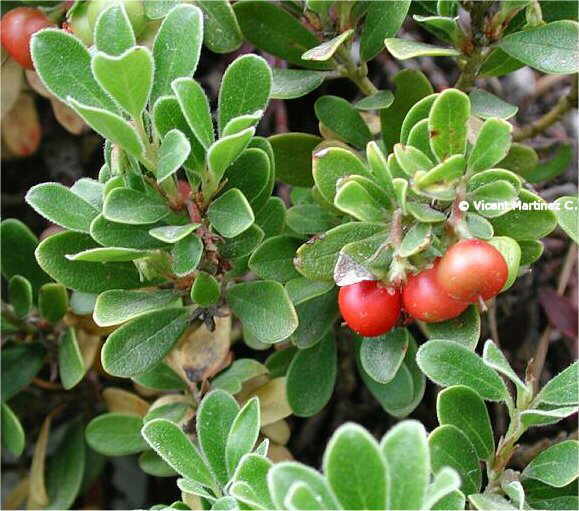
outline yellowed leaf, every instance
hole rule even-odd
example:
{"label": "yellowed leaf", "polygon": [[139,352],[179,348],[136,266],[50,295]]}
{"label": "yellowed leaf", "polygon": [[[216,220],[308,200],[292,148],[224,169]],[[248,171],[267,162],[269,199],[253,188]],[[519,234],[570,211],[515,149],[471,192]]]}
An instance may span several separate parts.
{"label": "yellowed leaf", "polygon": [[0,96],[0,118],[3,118],[14,106],[21,93],[23,72],[21,66],[15,61],[9,57],[3,61],[1,69],[1,88],[2,92]]}
{"label": "yellowed leaf", "polygon": [[2,509],[9,510],[15,510],[22,509],[25,502],[28,497],[30,489],[30,481],[29,477],[25,477],[19,481],[19,482],[6,497],[3,503]]}
{"label": "yellowed leaf", "polygon": [[203,323],[199,326],[193,326],[187,329],[175,347],[165,359],[168,365],[185,380],[194,383],[203,382],[218,372],[229,353],[230,345],[231,315],[224,317],[215,317],[215,329],[212,333]]}
{"label": "yellowed leaf", "polygon": [[199,496],[192,494],[182,492],[182,501],[192,510],[203,510],[204,508],[202,504]]}
{"label": "yellowed leaf", "polygon": [[78,345],[84,361],[85,368],[90,369],[93,365],[97,354],[102,342],[101,336],[90,334],[83,330],[77,328],[76,331]]}
{"label": "yellowed leaf", "polygon": [[271,440],[271,441],[281,445],[286,445],[290,438],[291,432],[288,424],[286,420],[281,420],[262,427],[262,433]]}
{"label": "yellowed leaf", "polygon": [[61,411],[62,407],[58,407],[47,415],[41,427],[39,435],[37,439],[31,465],[30,474],[30,489],[27,504],[27,509],[43,509],[48,503],[49,499],[46,491],[45,480],[45,463],[47,446],[52,418]]}
{"label": "yellowed leaf", "polygon": [[241,391],[236,394],[236,398],[241,402],[246,402],[253,394],[256,390],[266,384],[270,379],[268,375],[264,374],[265,375],[259,375],[246,381],[242,383],[242,387]]}
{"label": "yellowed leaf", "polygon": [[286,377],[279,377],[270,381],[253,392],[252,396],[257,396],[259,399],[261,415],[261,421],[262,427],[271,424],[291,415],[292,411],[287,400],[286,389]]}
{"label": "yellowed leaf", "polygon": [[37,73],[33,70],[29,70],[25,70],[25,75],[28,83],[32,90],[33,90],[40,95],[46,98],[53,97],[49,91],[46,88],[40,79]]}
{"label": "yellowed leaf", "polygon": [[2,118],[2,137],[7,148],[14,156],[23,157],[33,154],[38,148],[41,138],[41,128],[33,98],[30,94],[22,92],[10,110]]}
{"label": "yellowed leaf", "polygon": [[278,463],[284,461],[290,461],[294,460],[294,458],[290,451],[284,446],[273,443],[270,443],[268,452],[268,456],[273,463]]}
{"label": "yellowed leaf", "polygon": [[59,123],[69,132],[74,135],[79,135],[87,130],[87,125],[72,109],[57,99],[55,98],[51,98],[51,103],[55,117]]}
{"label": "yellowed leaf", "polygon": [[113,387],[109,387],[104,390],[102,394],[109,412],[115,412],[143,417],[147,414],[150,406],[147,402],[135,394],[119,388]]}

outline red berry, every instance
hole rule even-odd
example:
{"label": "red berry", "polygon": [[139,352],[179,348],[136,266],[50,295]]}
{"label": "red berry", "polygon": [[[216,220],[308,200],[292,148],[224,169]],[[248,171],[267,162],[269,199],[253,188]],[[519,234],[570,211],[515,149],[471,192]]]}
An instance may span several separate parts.
{"label": "red berry", "polygon": [[40,30],[54,25],[46,15],[37,9],[25,7],[18,7],[7,12],[0,21],[1,39],[2,44],[9,55],[23,67],[29,69],[34,68],[30,52],[30,42],[32,35]]}
{"label": "red berry", "polygon": [[498,294],[504,286],[508,277],[508,266],[502,255],[495,247],[484,241],[475,239],[459,241],[449,249],[440,261],[437,272],[437,278],[440,285],[450,296],[456,299],[471,302],[477,302],[480,298],[487,300]]}
{"label": "red berry", "polygon": [[468,303],[451,298],[439,285],[436,276],[437,276],[438,260],[433,267],[414,275],[410,275],[403,290],[403,302],[404,308],[409,315],[423,322],[432,323],[448,320],[457,317],[468,307]]}
{"label": "red berry", "polygon": [[352,330],[365,337],[373,337],[382,335],[392,329],[396,324],[400,315],[401,303],[401,295],[399,291],[391,287],[387,287],[376,281],[364,281],[340,288],[339,297],[339,306],[342,317]]}

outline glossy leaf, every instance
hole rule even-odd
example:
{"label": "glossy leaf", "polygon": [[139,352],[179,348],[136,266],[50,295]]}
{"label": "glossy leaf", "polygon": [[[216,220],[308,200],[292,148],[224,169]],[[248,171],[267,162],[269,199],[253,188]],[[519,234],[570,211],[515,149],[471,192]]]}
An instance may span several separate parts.
{"label": "glossy leaf", "polygon": [[189,156],[191,149],[190,143],[185,135],[178,130],[174,129],[166,134],[162,141],[159,151],[156,174],[158,184],[170,177],[177,172],[186,161]]}
{"label": "glossy leaf", "polygon": [[230,3],[226,0],[197,0],[198,5],[202,9],[204,16],[204,43],[210,50],[216,53],[229,53],[235,50],[242,44],[243,40],[240,28]]}
{"label": "glossy leaf", "polygon": [[207,149],[214,143],[215,137],[212,118],[208,99],[203,89],[200,84],[191,78],[180,78],[173,81],[171,86],[176,96],[184,116],[189,126],[201,144]]}
{"label": "glossy leaf", "polygon": [[438,159],[442,161],[455,154],[462,154],[466,151],[467,135],[467,125],[470,114],[470,102],[467,96],[462,92],[456,89],[447,89],[438,95],[432,106],[429,119],[429,127],[431,139],[431,146],[432,150]]}
{"label": "glossy leaf", "polygon": [[24,318],[29,312],[33,303],[33,290],[29,281],[20,275],[15,275],[10,279],[8,287],[8,294],[10,303],[17,317]]}
{"label": "glossy leaf", "polygon": [[316,102],[314,106],[316,115],[320,121],[334,132],[345,141],[359,148],[364,148],[371,139],[370,131],[364,120],[352,105],[344,99],[336,96],[322,96]]}
{"label": "glossy leaf", "polygon": [[210,171],[213,177],[214,182],[217,183],[222,179],[228,167],[243,153],[254,133],[254,128],[248,128],[239,132],[222,138],[215,142],[209,149],[207,155],[207,159]]}
{"label": "glossy leaf", "polygon": [[244,195],[237,189],[230,189],[210,204],[207,215],[213,227],[222,235],[227,238],[232,238],[239,235],[251,226],[255,219],[253,212],[250,205]]}
{"label": "glossy leaf", "polygon": [[579,201],[577,197],[567,196],[557,199],[554,203],[558,205],[558,209],[555,210],[555,214],[559,225],[575,243],[579,244],[578,222],[577,217],[579,209]]}
{"label": "glossy leaf", "polygon": [[81,381],[85,374],[87,369],[85,365],[82,353],[81,353],[74,328],[68,327],[61,336],[59,340],[58,362],[59,366],[59,374],[63,387],[68,390],[72,388]]}
{"label": "glossy leaf", "polygon": [[39,343],[28,343],[4,347],[1,352],[1,387],[0,385],[1,399],[3,402],[8,401],[29,384],[39,371],[43,365],[46,352],[45,348]]}
{"label": "glossy leaf", "polygon": [[388,38],[383,41],[388,51],[397,59],[402,60],[418,57],[429,56],[460,56],[459,52],[453,48],[445,48],[406,39]]}
{"label": "glossy leaf", "polygon": [[25,432],[18,418],[9,406],[3,402],[0,404],[1,408],[1,423],[2,435],[1,437],[2,447],[10,451],[14,456],[19,457],[23,452],[25,445]]}
{"label": "glossy leaf", "polygon": [[312,175],[312,157],[314,149],[322,140],[320,137],[303,133],[287,133],[272,136],[268,139],[271,143],[274,152],[276,164],[276,178],[285,183],[295,186],[310,186],[314,183]]}
{"label": "glossy leaf", "polygon": [[325,61],[330,60],[342,45],[353,35],[354,31],[352,28],[341,33],[337,36],[329,40],[323,42],[317,46],[307,51],[301,56],[302,60]]}
{"label": "glossy leaf", "polygon": [[568,405],[577,404],[579,392],[579,382],[577,378],[577,374],[579,369],[579,364],[575,362],[550,380],[543,388],[537,397],[537,401],[554,405]]}
{"label": "glossy leaf", "polygon": [[577,465],[577,459],[579,455],[579,443],[575,440],[566,440],[550,447],[540,452],[525,468],[522,475],[524,477],[541,481],[551,486],[559,488],[565,486],[579,477],[579,469]]}
{"label": "glossy leaf", "polygon": [[387,383],[393,380],[401,365],[407,352],[409,340],[408,333],[406,329],[399,328],[391,331],[378,338],[368,338],[363,340],[360,350],[360,361],[366,373],[376,381],[383,384]]}
{"label": "glossy leaf", "polygon": [[471,109],[473,114],[483,119],[499,118],[500,119],[508,119],[516,115],[519,108],[504,101],[500,98],[484,90],[476,88],[473,88],[469,94],[469,98],[471,103]]}
{"label": "glossy leaf", "polygon": [[163,198],[158,195],[152,195],[128,188],[116,188],[109,193],[104,201],[103,214],[106,219],[115,222],[136,225],[154,223],[168,215],[170,211],[166,202]]}
{"label": "glossy leaf", "polygon": [[467,168],[472,172],[479,172],[483,170],[491,168],[506,156],[510,147],[512,126],[508,122],[498,119],[490,119],[485,121],[477,136],[476,142],[469,155],[467,162]]}
{"label": "glossy leaf", "polygon": [[96,417],[87,425],[85,433],[87,443],[91,448],[100,453],[109,456],[122,456],[137,453],[146,449],[147,445],[141,434],[141,430],[143,422],[140,417],[132,415],[126,415],[118,413],[105,413]]}
{"label": "glossy leaf", "polygon": [[259,276],[264,279],[276,280],[283,283],[293,278],[299,277],[299,273],[294,268],[293,261],[297,248],[300,246],[301,242],[290,236],[281,235],[270,238],[260,245],[252,255],[249,261],[249,267]]}
{"label": "glossy leaf", "polygon": [[316,71],[293,69],[274,68],[272,71],[272,78],[271,99],[295,99],[306,95],[319,87],[323,82],[325,77],[325,73]]}

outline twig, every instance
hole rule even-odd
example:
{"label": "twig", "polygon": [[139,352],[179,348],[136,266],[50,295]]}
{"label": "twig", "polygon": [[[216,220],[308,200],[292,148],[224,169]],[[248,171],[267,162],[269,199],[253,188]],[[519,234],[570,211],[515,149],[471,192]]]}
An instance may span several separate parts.
{"label": "twig", "polygon": [[569,111],[573,108],[577,108],[578,82],[576,75],[573,79],[571,90],[566,96],[561,97],[553,108],[541,117],[532,123],[515,131],[513,135],[513,140],[517,142],[531,138],[542,133],[559,120]]}
{"label": "twig", "polygon": [[[534,391],[537,392],[540,378],[545,362],[548,349],[551,331],[551,327],[547,326],[541,335],[535,355],[533,359],[530,375],[533,382]],[[563,295],[568,283],[577,258],[577,247],[573,241],[567,253],[565,261],[559,277],[557,291],[558,295]]]}

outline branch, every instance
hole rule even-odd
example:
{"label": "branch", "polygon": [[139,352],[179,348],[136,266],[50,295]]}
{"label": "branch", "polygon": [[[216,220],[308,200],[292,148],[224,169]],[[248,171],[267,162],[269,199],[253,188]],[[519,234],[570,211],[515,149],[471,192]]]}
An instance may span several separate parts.
{"label": "branch", "polygon": [[578,101],[577,97],[578,93],[578,80],[576,75],[573,80],[571,90],[567,95],[560,98],[554,107],[540,118],[527,126],[521,128],[514,132],[513,137],[513,141],[518,142],[535,136],[542,133],[559,120],[569,111],[573,108],[577,108]]}

